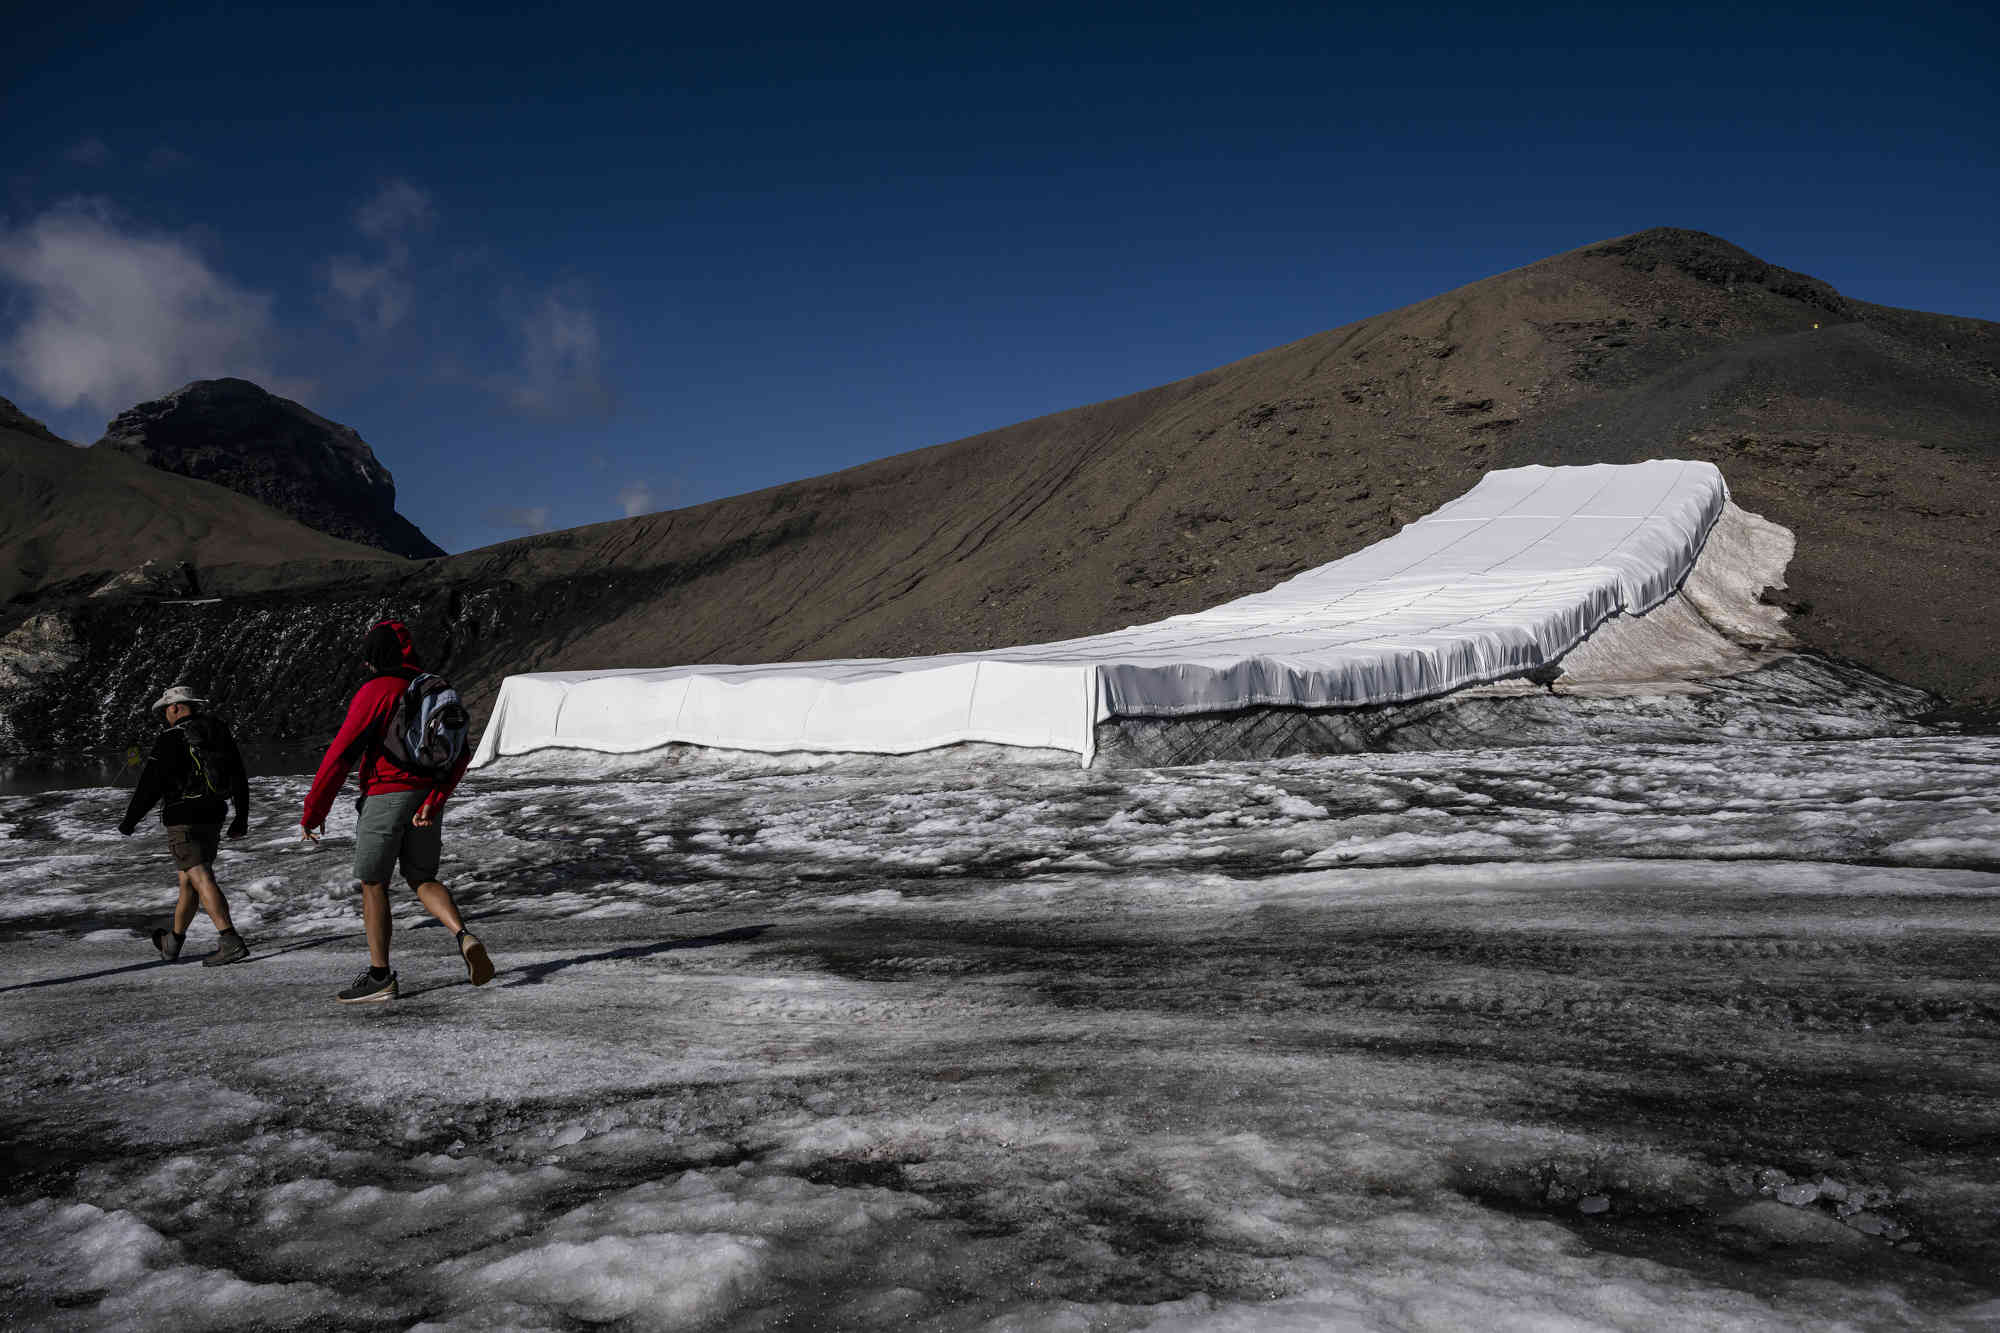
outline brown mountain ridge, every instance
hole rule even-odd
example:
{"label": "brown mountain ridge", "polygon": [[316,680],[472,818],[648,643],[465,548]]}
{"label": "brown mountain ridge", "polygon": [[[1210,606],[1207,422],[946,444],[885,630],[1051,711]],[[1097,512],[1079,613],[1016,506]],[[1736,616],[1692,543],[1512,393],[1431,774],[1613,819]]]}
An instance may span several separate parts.
{"label": "brown mountain ridge", "polygon": [[1701,232],[1662,228],[1592,245],[1170,385],[797,483],[677,511],[526,538],[438,562],[429,576],[457,582],[566,585],[564,604],[510,670],[911,654],[960,650],[1095,632],[1216,604],[1377,541],[1499,467],[1686,456],[1717,462],[1741,505],[1792,528],[1800,540],[1787,595],[1806,643],[1956,699],[2000,697],[2000,542],[2000,324],[1868,305]]}
{"label": "brown mountain ridge", "polygon": [[[504,674],[520,671],[933,653],[1076,636],[1210,606],[1364,547],[1465,490],[1493,467],[1690,457],[1717,462],[1741,505],[1792,528],[1799,540],[1784,598],[1804,643],[1961,702],[2000,701],[2000,524],[2000,324],[1869,305],[1702,232],[1659,228],[1581,248],[1171,384],[796,483],[674,511],[529,537],[435,561],[295,566],[236,583],[244,594],[207,607],[69,606],[73,678],[109,672],[96,699],[140,697],[152,675],[100,645],[139,633],[156,644],[157,674],[208,673],[251,734],[307,736],[330,729],[350,685],[352,635],[374,614],[405,614],[474,703],[490,700]],[[92,743],[92,716],[62,721],[58,694],[31,708],[27,692],[11,714],[15,747]],[[57,603],[44,589],[0,617],[0,632]]]}

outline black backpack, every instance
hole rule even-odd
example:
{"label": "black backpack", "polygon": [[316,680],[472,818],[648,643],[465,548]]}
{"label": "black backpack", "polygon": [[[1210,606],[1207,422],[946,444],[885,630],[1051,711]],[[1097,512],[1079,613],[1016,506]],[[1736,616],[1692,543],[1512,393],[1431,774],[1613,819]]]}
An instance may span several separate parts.
{"label": "black backpack", "polygon": [[470,717],[457,692],[443,677],[422,672],[408,682],[388,720],[381,741],[381,749],[398,767],[418,776],[441,778],[449,774],[467,748]]}
{"label": "black backpack", "polygon": [[182,734],[189,757],[189,766],[180,800],[192,800],[212,796],[229,797],[236,775],[238,759],[229,739],[226,726],[217,719],[199,714],[182,720],[176,727]]}

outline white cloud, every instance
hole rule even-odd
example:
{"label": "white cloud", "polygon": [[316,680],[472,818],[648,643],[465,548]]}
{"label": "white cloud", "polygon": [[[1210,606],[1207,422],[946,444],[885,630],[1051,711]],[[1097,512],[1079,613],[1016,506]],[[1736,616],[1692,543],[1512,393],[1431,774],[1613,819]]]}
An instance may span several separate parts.
{"label": "white cloud", "polygon": [[270,296],[243,288],[213,269],[186,241],[125,228],[104,209],[74,206],[50,212],[17,230],[0,226],[0,280],[21,290],[23,317],[8,331],[3,346],[12,376],[41,401],[66,411],[84,404],[107,416],[194,379],[236,375],[296,394],[303,386],[276,378],[265,359],[274,334]]}
{"label": "white cloud", "polygon": [[328,261],[325,280],[345,315],[364,329],[387,331],[402,321],[408,314],[414,301],[414,286],[403,273],[400,265],[392,260],[372,264],[355,256],[340,256]]}
{"label": "white cloud", "polygon": [[551,508],[547,506],[504,506],[487,510],[486,517],[489,522],[501,527],[518,530],[530,534],[545,532],[550,529]]}
{"label": "white cloud", "polygon": [[112,157],[111,151],[106,143],[100,137],[90,136],[77,142],[67,149],[65,155],[71,162],[88,167],[101,167],[109,164]]}
{"label": "white cloud", "polygon": [[[684,484],[680,478],[670,479],[664,486],[641,480],[628,481],[615,494],[614,498],[626,518],[675,508],[681,504]],[[594,465],[605,466],[609,461],[601,456],[592,459]]]}
{"label": "white cloud", "polygon": [[372,260],[349,254],[336,256],[325,263],[322,275],[339,311],[365,333],[386,333],[406,319],[416,300],[416,286],[410,275],[411,259],[408,235],[431,225],[437,214],[430,194],[406,180],[396,180],[385,183],[374,196],[356,208],[353,224],[362,235],[381,245],[381,256]]}
{"label": "white cloud", "polygon": [[573,291],[548,291],[536,305],[511,317],[520,350],[518,374],[494,386],[514,409],[537,416],[582,415],[602,417],[610,412],[612,394],[603,379],[601,342],[595,313]]}
{"label": "white cloud", "polygon": [[373,198],[361,205],[355,212],[355,226],[366,236],[378,241],[394,242],[410,231],[427,226],[435,219],[435,208],[430,194],[406,180],[392,180],[384,184]]}

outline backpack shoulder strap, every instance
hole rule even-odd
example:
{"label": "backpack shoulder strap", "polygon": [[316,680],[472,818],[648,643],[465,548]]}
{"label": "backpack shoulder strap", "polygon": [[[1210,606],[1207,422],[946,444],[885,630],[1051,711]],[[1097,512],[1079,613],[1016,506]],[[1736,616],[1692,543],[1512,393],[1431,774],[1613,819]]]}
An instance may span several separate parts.
{"label": "backpack shoulder strap", "polygon": [[408,695],[409,689],[415,677],[398,672],[384,672],[374,679],[388,678],[396,681],[397,687],[393,702],[374,731],[369,744],[371,748],[379,752],[381,740],[388,732]]}
{"label": "backpack shoulder strap", "polygon": [[389,746],[390,737],[399,725],[406,729],[410,724],[408,705],[418,696],[418,688],[431,674],[408,668],[404,668],[392,674],[398,679],[399,689],[394,701],[370,742],[369,752],[377,760],[385,758],[401,769],[403,762]]}
{"label": "backpack shoulder strap", "polygon": [[184,751],[184,757],[180,784],[183,798],[198,796],[215,789],[215,784],[203,755],[203,747],[197,736],[197,729],[188,725],[196,720],[188,717],[170,729],[179,735]]}

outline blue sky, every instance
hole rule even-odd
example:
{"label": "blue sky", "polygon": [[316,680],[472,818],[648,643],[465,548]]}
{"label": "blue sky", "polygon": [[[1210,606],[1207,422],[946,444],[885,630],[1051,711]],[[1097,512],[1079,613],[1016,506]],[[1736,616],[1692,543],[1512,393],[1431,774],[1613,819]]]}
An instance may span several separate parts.
{"label": "blue sky", "polygon": [[1872,13],[1738,8],[1132,8],[550,7],[494,14],[436,9],[130,7],[83,2],[12,20],[9,82],[0,93],[0,391],[74,440],[93,441],[116,411],[197,377],[243,374],[358,429],[397,476],[402,511],[448,549],[741,493],[1149,387],[1592,241],[1656,225],[1697,226],[1871,301],[1999,319],[2000,24],[1973,6],[1885,6]]}

